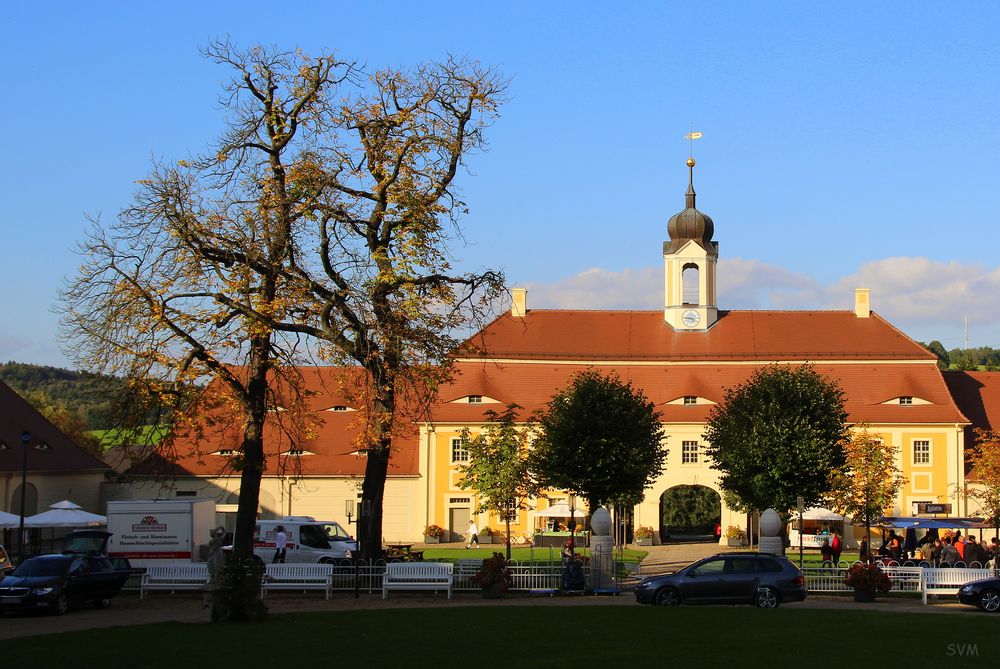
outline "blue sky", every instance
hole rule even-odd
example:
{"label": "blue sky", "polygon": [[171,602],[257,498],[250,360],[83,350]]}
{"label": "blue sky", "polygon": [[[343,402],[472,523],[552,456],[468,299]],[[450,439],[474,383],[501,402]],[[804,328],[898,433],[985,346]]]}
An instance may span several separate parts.
{"label": "blue sky", "polygon": [[57,290],[80,262],[71,250],[87,227],[87,214],[110,220],[125,206],[153,159],[180,160],[210,144],[223,125],[215,97],[228,72],[202,58],[197,50],[211,39],[228,35],[239,45],[266,43],[313,52],[328,49],[375,67],[405,67],[452,53],[498,67],[511,78],[510,99],[489,136],[490,151],[474,157],[460,183],[471,211],[464,221],[468,246],[454,251],[467,267],[502,266],[512,284],[529,287],[529,307],[657,308],[662,305],[662,243],[667,219],[684,205],[688,127],[705,132],[696,148],[698,207],[713,217],[720,246],[720,308],[851,308],[854,287],[871,287],[873,308],[916,339],[939,339],[949,348],[963,345],[963,318],[969,318],[969,343],[1000,347],[1000,269],[996,256],[1000,201],[1000,88],[1000,5],[992,3],[710,3],[426,3],[86,2],[6,2],[1,9],[7,85],[0,114],[4,135],[0,176],[0,359],[71,366],[55,344]]}

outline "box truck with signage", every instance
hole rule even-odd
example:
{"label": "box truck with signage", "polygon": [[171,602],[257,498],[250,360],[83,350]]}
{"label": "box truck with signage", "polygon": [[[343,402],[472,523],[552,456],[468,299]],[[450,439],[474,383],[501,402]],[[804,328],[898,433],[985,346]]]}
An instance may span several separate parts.
{"label": "box truck with signage", "polygon": [[209,544],[216,517],[216,500],[203,498],[177,498],[169,499],[108,501],[107,528],[112,533],[108,545],[108,556],[128,558],[134,567],[144,567],[171,561],[197,561],[200,555],[200,546]]}

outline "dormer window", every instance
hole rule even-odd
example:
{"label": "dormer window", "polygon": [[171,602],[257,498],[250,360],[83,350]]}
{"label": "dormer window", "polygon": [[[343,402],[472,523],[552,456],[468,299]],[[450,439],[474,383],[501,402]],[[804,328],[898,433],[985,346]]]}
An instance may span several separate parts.
{"label": "dormer window", "polygon": [[292,448],[284,453],[287,456],[299,457],[303,456],[312,455],[315,454],[305,449],[299,448]]}
{"label": "dormer window", "polygon": [[471,404],[477,404],[482,403],[482,396],[480,395],[472,395],[468,396],[468,402]]}
{"label": "dormer window", "polygon": [[908,406],[913,405],[913,396],[900,396],[898,399],[900,405]]}
{"label": "dormer window", "polygon": [[347,406],[343,405],[337,405],[332,407],[328,410],[335,412],[346,412],[348,408]]}
{"label": "dormer window", "polygon": [[688,406],[697,405],[699,399],[695,396],[684,396],[683,401],[683,406]]}
{"label": "dormer window", "polygon": [[225,457],[233,456],[236,452],[232,449],[220,449],[213,454]]}

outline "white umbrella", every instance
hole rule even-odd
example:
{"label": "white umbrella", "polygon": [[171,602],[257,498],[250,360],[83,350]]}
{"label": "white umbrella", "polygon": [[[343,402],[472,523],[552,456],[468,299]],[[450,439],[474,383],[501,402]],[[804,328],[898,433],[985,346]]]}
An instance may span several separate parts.
{"label": "white umbrella", "polygon": [[7,529],[19,527],[20,520],[20,516],[0,511],[0,529]]}
{"label": "white umbrella", "polygon": [[64,500],[50,505],[49,510],[25,519],[25,526],[30,528],[51,527],[86,527],[103,526],[107,524],[107,517],[87,512],[78,505],[68,500]]}
{"label": "white umbrella", "polygon": [[[570,506],[566,503],[559,503],[535,514],[538,517],[549,517],[566,518],[570,517]],[[586,512],[580,509],[573,509],[573,516],[576,518],[586,518]]]}

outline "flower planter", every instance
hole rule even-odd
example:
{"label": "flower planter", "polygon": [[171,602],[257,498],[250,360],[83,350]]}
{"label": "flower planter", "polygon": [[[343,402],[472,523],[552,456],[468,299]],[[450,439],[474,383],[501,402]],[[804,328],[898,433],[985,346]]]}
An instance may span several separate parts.
{"label": "flower planter", "polygon": [[651,537],[647,537],[645,538],[637,538],[634,543],[639,546],[653,546],[653,541]]}
{"label": "flower planter", "polygon": [[478,540],[479,544],[484,545],[489,545],[494,543],[493,535],[479,535]]}
{"label": "flower planter", "polygon": [[739,547],[744,545],[743,539],[739,538],[727,538],[727,546],[732,547]]}
{"label": "flower planter", "polygon": [[497,582],[482,588],[481,593],[482,598],[493,599],[502,598],[506,589],[503,583]]}
{"label": "flower planter", "polygon": [[433,537],[427,536],[425,535],[424,539],[424,543],[429,544],[439,544],[441,540],[437,537]]}
{"label": "flower planter", "polygon": [[875,601],[876,594],[874,590],[859,589],[855,587],[854,592],[854,600],[857,602],[861,602],[870,603]]}

